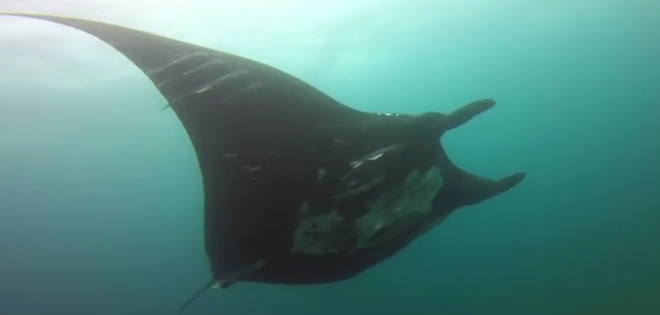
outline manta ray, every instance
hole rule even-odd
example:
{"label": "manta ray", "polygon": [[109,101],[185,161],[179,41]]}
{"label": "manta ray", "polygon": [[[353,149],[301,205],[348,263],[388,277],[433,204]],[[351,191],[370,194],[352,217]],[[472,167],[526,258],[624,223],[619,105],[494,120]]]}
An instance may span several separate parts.
{"label": "manta ray", "polygon": [[351,278],[400,251],[419,236],[440,223],[459,207],[478,203],[502,193],[517,185],[526,175],[521,172],[495,181],[463,171],[449,159],[440,142],[442,135],[494,106],[492,99],[477,100],[447,114],[432,112],[416,115],[363,112],[345,105],[290,74],[253,60],[146,32],[106,23],[75,18],[25,13],[0,13],[0,14],[45,20],[69,26],[97,37],[124,55],[152,81],[183,125],[193,145],[202,176],[204,193],[204,243],[209,262],[212,281],[202,290],[215,285],[225,288],[238,281],[287,284],[322,284]]}

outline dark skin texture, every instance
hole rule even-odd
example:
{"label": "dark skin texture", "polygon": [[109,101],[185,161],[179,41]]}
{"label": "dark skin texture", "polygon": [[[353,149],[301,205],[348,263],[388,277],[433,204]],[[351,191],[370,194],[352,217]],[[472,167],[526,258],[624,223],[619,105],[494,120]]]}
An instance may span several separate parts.
{"label": "dark skin texture", "polygon": [[[38,15],[0,13],[46,20],[74,27],[97,37],[114,47],[144,72],[166,99],[186,130],[194,146],[202,173],[205,198],[205,244],[214,281],[223,281],[225,287],[236,281],[300,284],[325,283],[350,278],[396,253],[429,228],[427,222],[443,218],[461,206],[475,204],[506,191],[520,182],[525,175],[520,173],[495,181],[473,175],[460,169],[450,161],[440,143],[443,133],[465,123],[495,105],[493,100],[480,100],[464,106],[449,114],[431,113],[416,116],[404,115],[380,115],[358,111],[344,105],[295,77],[263,64],[240,57],[148,33],[108,24],[79,19]],[[434,167],[439,168],[444,183],[433,199],[432,210],[427,216],[407,221],[401,231],[374,246],[354,251],[346,249],[332,254],[313,255],[292,252],[294,232],[299,223],[299,210],[303,201],[308,201],[321,211],[337,203],[339,214],[349,223],[364,214],[368,202],[401,185],[411,171],[425,172]],[[338,198],[342,192],[352,191],[347,185],[352,179],[360,183],[378,183],[361,192]],[[385,149],[382,158],[353,168],[350,164],[380,149]],[[317,180],[319,168],[326,171],[323,181]],[[352,233],[348,223],[346,233]]]}

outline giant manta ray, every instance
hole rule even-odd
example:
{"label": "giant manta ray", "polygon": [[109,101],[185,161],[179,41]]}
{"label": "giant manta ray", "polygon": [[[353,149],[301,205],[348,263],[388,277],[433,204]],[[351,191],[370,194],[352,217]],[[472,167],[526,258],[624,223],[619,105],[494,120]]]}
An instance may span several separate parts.
{"label": "giant manta ray", "polygon": [[461,125],[494,105],[493,99],[478,100],[447,114],[432,112],[416,115],[367,113],[350,108],[293,76],[272,67],[245,58],[141,31],[84,19],[25,13],[0,13],[0,14],[40,19],[70,26],[95,36],[118,50],[144,72],[162,94],[182,123],[193,144],[203,179],[205,244],[212,275],[211,283],[226,287],[237,281],[295,284],[327,283],[352,277],[396,253],[420,235],[442,221],[459,207],[478,203],[510,189],[526,177],[523,172],[498,180],[485,179],[462,170],[449,160],[439,141],[445,132]]}

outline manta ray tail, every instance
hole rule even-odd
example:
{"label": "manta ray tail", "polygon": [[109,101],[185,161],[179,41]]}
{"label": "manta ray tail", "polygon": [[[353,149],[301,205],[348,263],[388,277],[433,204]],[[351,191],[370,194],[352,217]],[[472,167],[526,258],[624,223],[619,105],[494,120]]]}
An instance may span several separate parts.
{"label": "manta ray tail", "polygon": [[205,292],[210,289],[213,288],[218,285],[218,281],[214,279],[212,279],[205,285],[200,289],[179,308],[179,313],[181,313]]}
{"label": "manta ray tail", "polygon": [[225,289],[232,285],[243,277],[265,266],[265,261],[262,260],[244,267],[236,271],[229,276],[223,280],[218,280],[212,279],[204,286],[200,289],[179,308],[179,312],[182,312],[191,304],[205,292],[210,289],[218,287]]}

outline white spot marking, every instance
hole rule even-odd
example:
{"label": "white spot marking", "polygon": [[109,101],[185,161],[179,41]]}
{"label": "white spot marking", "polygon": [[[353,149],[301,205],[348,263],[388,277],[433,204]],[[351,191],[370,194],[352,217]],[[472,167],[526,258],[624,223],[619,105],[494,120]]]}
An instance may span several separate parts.
{"label": "white spot marking", "polygon": [[235,79],[244,75],[248,73],[248,71],[244,70],[239,70],[234,72],[227,74],[215,79],[201,87],[200,87],[191,93],[194,94],[198,94],[203,93],[218,85],[219,85],[226,81]]}
{"label": "white spot marking", "polygon": [[210,60],[198,66],[181,73],[181,76],[187,76],[208,67],[215,65],[225,64],[227,63],[223,61],[218,59],[213,59],[215,60]]}
{"label": "white spot marking", "polygon": [[255,82],[251,83],[247,86],[241,91],[243,93],[248,92],[254,90],[263,86],[263,84],[258,82]]}
{"label": "white spot marking", "polygon": [[322,168],[317,170],[317,176],[316,180],[319,181],[325,176],[326,172],[326,170]]}
{"label": "white spot marking", "polygon": [[[320,215],[314,215],[309,203],[305,202],[299,207],[299,224],[294,233],[294,243],[292,251],[315,255],[337,253],[347,244],[352,245],[351,251],[373,247],[383,242],[403,236],[411,232],[409,228],[431,212],[433,200],[443,185],[443,180],[440,170],[436,167],[432,167],[423,174],[416,170],[412,171],[403,183],[396,187],[389,188],[368,204],[368,211],[355,221],[346,221],[337,213],[336,204],[330,206],[326,209],[313,209]],[[442,218],[433,219],[426,227],[442,222]]]}
{"label": "white spot marking", "polygon": [[179,56],[174,59],[169,63],[159,68],[154,69],[147,72],[148,75],[151,75],[156,74],[164,70],[180,63],[184,61],[195,57],[208,55],[208,53],[204,52],[197,52],[183,56]]}
{"label": "white spot marking", "polygon": [[[379,184],[385,179],[385,175],[381,174],[381,175],[374,177],[368,181],[357,187],[355,186],[360,182],[356,179],[352,180],[346,185],[351,187],[355,187],[347,191],[336,195],[332,196],[332,198],[342,198],[360,193],[365,191]],[[347,175],[341,178],[343,179],[349,175]]]}
{"label": "white spot marking", "polygon": [[[335,253],[339,251],[334,246],[344,221],[335,210],[323,215],[309,217],[301,220],[295,231],[295,237],[292,252],[303,252],[307,254],[320,254]],[[300,213],[305,213],[309,211],[309,204],[305,202],[300,206]],[[320,237],[316,238],[311,236],[309,231],[318,231]]]}
{"label": "white spot marking", "polygon": [[368,156],[367,159],[372,161],[376,160],[381,157],[383,156],[384,152],[380,151],[382,152],[377,152],[372,155]]}
{"label": "white spot marking", "polygon": [[[403,184],[373,201],[368,206],[369,210],[362,216],[356,220],[356,225],[360,232],[358,241],[352,250],[373,246],[383,241],[400,236],[411,224],[417,222],[413,219],[427,215],[432,209],[432,202],[444,182],[438,167],[432,167],[424,175],[415,170],[410,173]],[[383,228],[392,228],[386,234],[373,239],[372,237]]]}
{"label": "white spot marking", "polygon": [[258,165],[245,165],[241,167],[241,168],[248,171],[249,172],[260,171],[262,168],[262,166]]}

